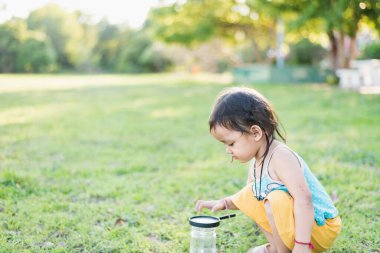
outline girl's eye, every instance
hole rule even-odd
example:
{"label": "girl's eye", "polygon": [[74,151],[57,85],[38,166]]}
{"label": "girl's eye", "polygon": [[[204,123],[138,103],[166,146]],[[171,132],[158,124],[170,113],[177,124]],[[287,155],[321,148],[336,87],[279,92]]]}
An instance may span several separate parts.
{"label": "girl's eye", "polygon": [[228,146],[233,146],[234,144],[235,143],[232,143],[228,144]]}

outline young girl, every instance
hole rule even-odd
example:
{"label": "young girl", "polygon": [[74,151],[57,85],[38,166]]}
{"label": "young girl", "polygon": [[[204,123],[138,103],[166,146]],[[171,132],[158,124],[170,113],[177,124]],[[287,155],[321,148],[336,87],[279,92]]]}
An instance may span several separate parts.
{"label": "young girl", "polygon": [[198,200],[195,209],[200,212],[204,207],[212,211],[238,209],[255,221],[263,232],[269,243],[254,248],[248,251],[256,253],[311,252],[322,252],[330,248],[340,231],[341,223],[338,213],[329,196],[302,158],[283,143],[275,139],[275,134],[285,142],[285,140],[278,129],[278,122],[276,114],[267,100],[255,90],[247,88],[230,88],[220,94],[210,116],[209,123],[211,135],[225,145],[226,151],[231,157],[231,162],[235,159],[245,163],[250,161],[247,185],[236,194],[217,200]]}

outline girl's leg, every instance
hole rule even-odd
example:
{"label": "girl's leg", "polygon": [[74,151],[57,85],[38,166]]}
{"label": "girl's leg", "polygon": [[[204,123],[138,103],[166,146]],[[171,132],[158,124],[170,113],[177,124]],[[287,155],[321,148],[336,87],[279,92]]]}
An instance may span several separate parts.
{"label": "girl's leg", "polygon": [[[233,196],[232,200],[236,207],[258,224],[269,242],[271,246],[267,248],[270,253],[277,253],[289,252],[291,251],[285,246],[284,241],[290,248],[293,247],[294,241],[294,225],[293,204],[293,200],[287,192],[280,190],[275,190],[268,194],[265,200],[265,203],[256,199],[253,193],[253,183],[250,183],[239,192]],[[278,221],[278,216],[282,217],[285,215],[288,219],[282,220],[277,230],[274,220]],[[280,239],[279,232],[280,230],[283,241]],[[274,211],[272,216],[272,206]],[[282,213],[278,215],[277,211]],[[271,231],[270,233],[266,231]]]}
{"label": "girl's leg", "polygon": [[277,249],[276,248],[274,239],[272,234],[267,231],[264,229],[259,225],[258,225],[261,230],[264,234],[266,238],[270,245],[270,246],[267,247],[268,251],[268,253],[277,253]]}
{"label": "girl's leg", "polygon": [[[271,241],[272,239],[273,243],[270,241],[271,245],[274,245],[278,253],[290,253],[291,251],[285,245],[281,239],[277,230],[273,215],[271,206],[269,202],[270,201],[265,201],[264,208],[265,206],[265,211],[268,218],[269,223],[272,230],[272,234],[267,233],[271,236],[272,236]],[[264,233],[267,238],[269,242],[269,240],[266,234],[265,234],[266,230]]]}

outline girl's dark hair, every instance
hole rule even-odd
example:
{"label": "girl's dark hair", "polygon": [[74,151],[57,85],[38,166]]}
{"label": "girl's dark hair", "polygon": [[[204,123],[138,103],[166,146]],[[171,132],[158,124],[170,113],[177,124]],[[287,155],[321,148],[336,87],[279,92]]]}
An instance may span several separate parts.
{"label": "girl's dark hair", "polygon": [[220,93],[212,110],[209,120],[210,131],[214,129],[218,125],[219,125],[231,130],[239,131],[243,133],[249,133],[251,126],[256,125],[260,127],[264,133],[268,142],[276,138],[275,134],[285,142],[286,140],[283,134],[279,130],[279,120],[271,104],[259,93],[253,89],[242,87],[235,87],[226,89]]}

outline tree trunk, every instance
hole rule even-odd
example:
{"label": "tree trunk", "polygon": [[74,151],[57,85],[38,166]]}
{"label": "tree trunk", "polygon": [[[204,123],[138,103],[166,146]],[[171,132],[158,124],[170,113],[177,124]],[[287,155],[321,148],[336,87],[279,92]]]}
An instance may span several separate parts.
{"label": "tree trunk", "polygon": [[350,38],[350,46],[349,50],[350,54],[349,56],[348,67],[351,67],[352,61],[356,59],[356,36],[354,36]]}
{"label": "tree trunk", "polygon": [[338,51],[338,55],[339,59],[338,66],[340,68],[347,68],[347,63],[345,51],[345,35],[343,31],[340,31],[339,34]]}
{"label": "tree trunk", "polygon": [[335,36],[333,31],[331,29],[329,32],[328,30],[328,35],[330,43],[330,60],[331,66],[334,72],[338,67],[338,49],[337,40]]}

